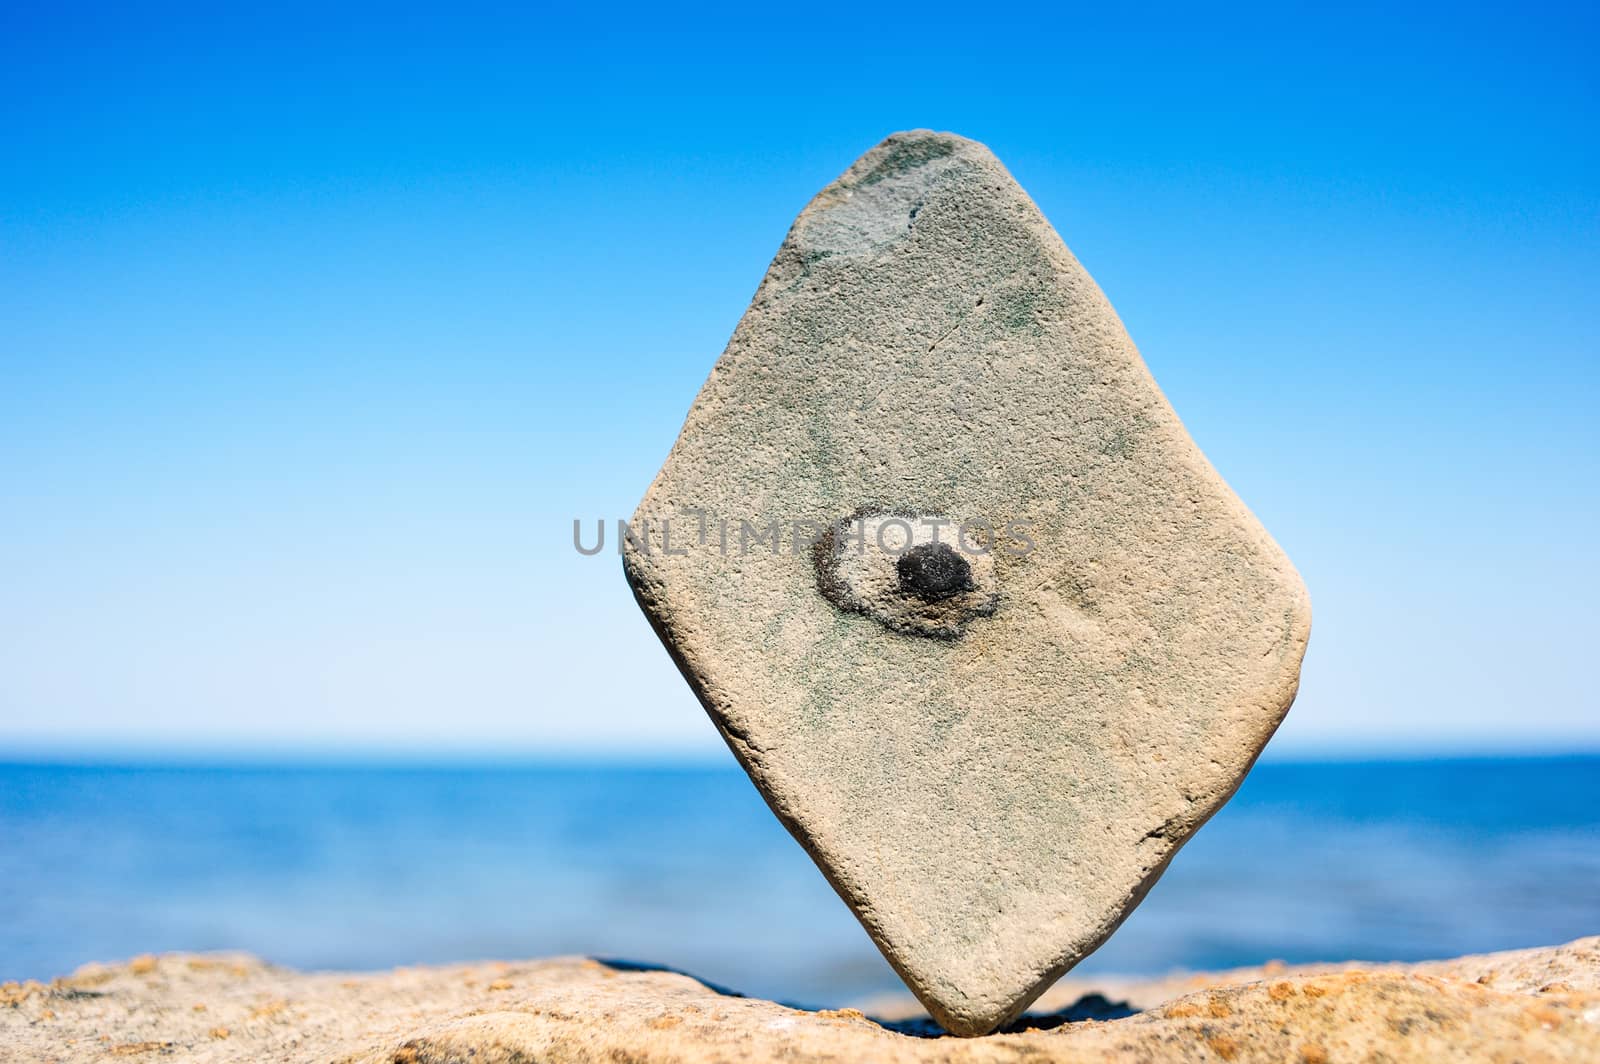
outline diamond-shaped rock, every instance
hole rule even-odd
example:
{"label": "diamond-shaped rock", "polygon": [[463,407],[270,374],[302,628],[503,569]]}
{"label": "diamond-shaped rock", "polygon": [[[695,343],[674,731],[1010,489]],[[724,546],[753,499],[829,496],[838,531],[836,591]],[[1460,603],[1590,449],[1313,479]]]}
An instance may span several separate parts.
{"label": "diamond-shaped rock", "polygon": [[980,1035],[1018,1015],[1041,991],[1105,940],[1148,891],[1178,848],[1230,797],[1291,704],[1309,631],[1309,598],[1288,559],[1203,457],[1158,388],[1105,297],[1004,167],[979,143],[922,130],[889,137],[821,192],[797,219],[635,516],[626,573],[644,610],[752,780],[936,1019],[954,1034]]}

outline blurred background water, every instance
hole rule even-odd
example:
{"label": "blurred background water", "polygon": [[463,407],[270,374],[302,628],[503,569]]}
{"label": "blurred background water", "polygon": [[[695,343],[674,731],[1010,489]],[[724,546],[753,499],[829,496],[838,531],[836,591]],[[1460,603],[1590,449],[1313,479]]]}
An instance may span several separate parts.
{"label": "blurred background water", "polygon": [[[369,969],[405,964],[582,953],[672,966],[745,992],[810,1005],[845,1004],[900,985],[849,913],[736,768],[551,765],[506,767],[238,766],[99,766],[25,763],[0,766],[0,978],[49,978],[88,962],[170,950],[246,949],[274,962],[306,968]],[[1147,973],[1259,963],[1267,960],[1412,959],[1555,943],[1600,931],[1600,755],[1557,758],[1261,764],[1229,805],[1186,847],[1140,909],[1079,973]]]}

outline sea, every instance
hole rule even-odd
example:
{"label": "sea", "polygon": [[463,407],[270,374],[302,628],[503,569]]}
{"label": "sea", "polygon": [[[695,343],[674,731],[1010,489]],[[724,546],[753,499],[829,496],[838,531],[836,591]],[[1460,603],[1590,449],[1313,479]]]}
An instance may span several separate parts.
{"label": "sea", "polygon": [[[900,984],[842,903],[735,766],[524,764],[491,766],[51,764],[32,762],[0,765],[0,979],[49,979],[87,963],[169,951],[247,951],[275,963],[306,969],[369,970],[405,965],[576,954],[677,968],[724,987],[800,1005],[841,1006],[896,990]],[[1234,798],[1181,852],[1141,907],[1077,974],[1153,974],[1264,963],[1354,959],[1410,960],[1558,943],[1600,932],[1600,756],[1260,763]]]}

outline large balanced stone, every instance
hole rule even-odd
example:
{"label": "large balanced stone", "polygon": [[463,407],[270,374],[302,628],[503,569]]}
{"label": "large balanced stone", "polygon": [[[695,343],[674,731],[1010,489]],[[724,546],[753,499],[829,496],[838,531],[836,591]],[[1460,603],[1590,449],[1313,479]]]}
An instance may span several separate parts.
{"label": "large balanced stone", "polygon": [[948,1031],[975,1036],[1005,1023],[1112,932],[1154,883],[1178,848],[1233,792],[1292,702],[1309,627],[1308,596],[1289,561],[1200,453],[1167,403],[1104,296],[1001,164],[982,145],[947,134],[912,132],[889,137],[821,192],[797,219],[636,514],[625,566],[638,600],[731,747],[777,815],[809,852],[905,981]]}

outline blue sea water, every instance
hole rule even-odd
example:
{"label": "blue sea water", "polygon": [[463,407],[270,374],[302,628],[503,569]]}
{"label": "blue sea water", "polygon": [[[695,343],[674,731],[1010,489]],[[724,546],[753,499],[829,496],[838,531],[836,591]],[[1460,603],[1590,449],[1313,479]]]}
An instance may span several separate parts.
{"label": "blue sea water", "polygon": [[[168,950],[245,949],[278,963],[308,968],[364,969],[416,963],[580,953],[672,966],[749,993],[812,1005],[838,1005],[899,986],[860,928],[736,768],[534,766],[513,768],[293,767],[125,767],[6,764],[0,775],[0,978],[48,978],[84,963]],[[1600,757],[1258,765],[1234,800],[1183,850],[1144,904],[1080,972],[1151,973],[1285,960],[1410,959],[1555,943],[1600,931]]]}

